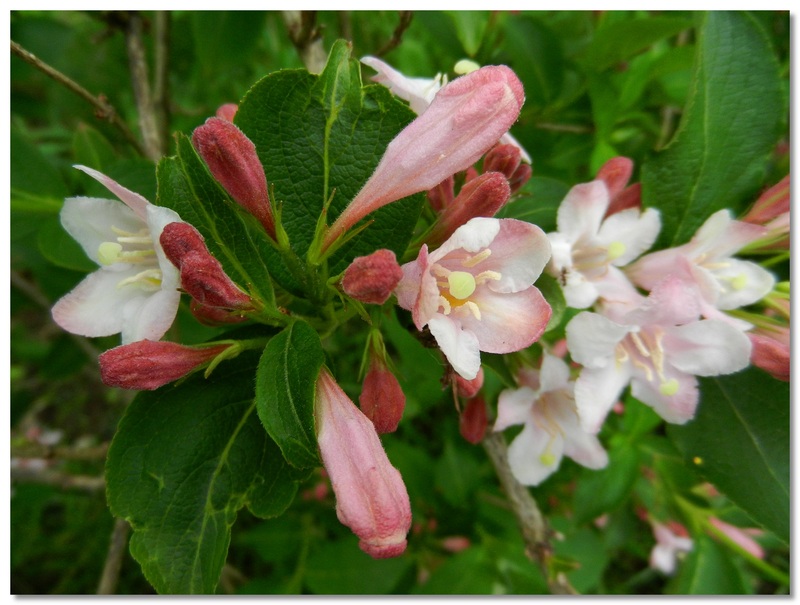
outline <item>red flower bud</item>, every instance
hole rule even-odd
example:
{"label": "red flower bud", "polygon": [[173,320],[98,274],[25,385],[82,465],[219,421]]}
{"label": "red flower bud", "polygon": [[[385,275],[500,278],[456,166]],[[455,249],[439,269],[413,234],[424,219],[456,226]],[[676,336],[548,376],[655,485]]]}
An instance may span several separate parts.
{"label": "red flower bud", "polygon": [[788,336],[788,326],[785,331],[785,337],[781,338],[782,335],[778,334],[778,339],[765,333],[747,333],[752,344],[751,359],[752,364],[764,370],[777,379],[786,382],[790,382],[790,344]]}
{"label": "red flower bud", "polygon": [[214,327],[244,322],[249,318],[240,312],[234,311],[227,309],[207,306],[200,303],[193,298],[190,302],[190,312],[201,324]]}
{"label": "red flower bud", "polygon": [[229,122],[233,122],[235,115],[238,110],[238,105],[234,103],[226,103],[219,107],[216,112],[216,117],[225,120]]}
{"label": "red flower bud", "polygon": [[103,382],[109,386],[140,390],[153,390],[180,378],[212,360],[231,345],[226,344],[204,347],[190,347],[171,342],[142,340],[111,349],[101,354],[98,359]]}
{"label": "red flower bud", "polygon": [[489,151],[484,158],[483,163],[483,169],[484,173],[491,172],[501,172],[506,178],[510,180],[512,176],[520,165],[521,161],[521,153],[519,148],[513,145],[506,144],[496,146]]}
{"label": "red flower bud", "polygon": [[609,194],[609,198],[612,199],[620,193],[624,189],[631,177],[633,170],[633,161],[626,157],[618,156],[607,161],[600,169],[597,174],[596,179],[604,181],[607,187]]}
{"label": "red flower bud", "polygon": [[427,195],[430,205],[435,212],[440,213],[454,201],[454,177],[450,176],[435,187],[428,191]]}
{"label": "red flower bud", "polygon": [[484,437],[488,423],[486,405],[483,397],[479,396],[469,400],[460,417],[459,427],[462,437],[472,444],[478,444]]}
{"label": "red flower bud", "polygon": [[226,119],[210,118],[193,132],[192,141],[199,154],[207,164],[212,174],[222,185],[235,201],[256,217],[270,236],[275,238],[275,228],[268,193],[266,177],[254,145],[240,129]]}
{"label": "red flower bud", "polygon": [[475,217],[492,217],[503,207],[510,197],[510,187],[508,181],[503,174],[496,172],[488,172],[477,177],[464,184],[455,200],[441,214],[438,222],[426,239],[426,243],[431,247],[436,247],[450,237],[456,229]]}
{"label": "red flower bud", "polygon": [[616,213],[630,208],[641,209],[641,183],[636,183],[626,188],[613,198],[610,202],[606,212],[605,217],[611,216]]}
{"label": "red flower bud", "polygon": [[253,308],[252,300],[226,275],[222,266],[210,253],[205,245],[202,235],[190,224],[182,222],[174,222],[166,225],[161,233],[160,242],[166,256],[179,270],[183,289],[202,305],[229,309],[248,310]]}
{"label": "red flower bud", "polygon": [[474,379],[470,380],[464,378],[455,372],[451,372],[455,381],[455,385],[458,396],[468,399],[475,397],[482,387],[484,380],[484,373],[482,367],[479,370],[477,375]]}
{"label": "red flower bud", "polygon": [[781,181],[761,194],[750,210],[741,220],[751,223],[765,225],[770,221],[790,211],[790,176],[787,174]]}
{"label": "red flower bud", "polygon": [[403,276],[403,272],[396,260],[395,252],[385,249],[380,249],[369,255],[355,258],[345,271],[342,281],[342,289],[349,297],[362,302],[374,304],[383,304],[389,297]]}
{"label": "red flower bud", "polygon": [[360,407],[365,416],[371,420],[379,434],[390,433],[396,430],[403,413],[406,401],[405,396],[396,377],[377,357],[373,357],[370,364],[370,368],[364,380],[359,400]]}
{"label": "red flower bud", "polygon": [[509,179],[511,194],[515,193],[530,180],[532,173],[532,168],[530,164],[525,163],[521,163],[517,168]]}

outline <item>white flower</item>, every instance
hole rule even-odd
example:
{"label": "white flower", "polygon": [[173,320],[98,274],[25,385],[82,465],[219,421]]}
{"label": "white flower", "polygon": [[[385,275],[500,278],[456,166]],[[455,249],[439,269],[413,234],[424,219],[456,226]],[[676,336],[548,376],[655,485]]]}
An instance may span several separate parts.
{"label": "white flower", "polygon": [[129,190],[97,171],[81,166],[75,166],[103,184],[125,204],[113,200],[83,197],[66,199],[61,212],[61,222],[67,232],[80,243],[87,255],[101,266],[57,302],[51,312],[56,323],[67,331],[84,336],[97,337],[121,333],[123,344],[145,339],[159,340],[171,325],[177,312],[180,296],[180,273],[166,258],[159,242],[160,232],[168,223],[181,221],[180,217],[170,209],[153,205],[140,195]]}
{"label": "white flower", "polygon": [[651,551],[650,560],[650,567],[658,570],[667,575],[671,575],[675,572],[678,557],[684,553],[691,551],[693,548],[693,542],[691,538],[677,535],[665,525],[656,522],[652,522],[653,532],[656,539],[656,544]]}

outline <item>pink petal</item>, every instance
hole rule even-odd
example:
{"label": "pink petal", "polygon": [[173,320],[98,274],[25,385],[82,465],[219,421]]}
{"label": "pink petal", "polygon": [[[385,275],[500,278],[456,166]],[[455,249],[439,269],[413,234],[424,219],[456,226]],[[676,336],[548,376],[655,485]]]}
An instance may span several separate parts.
{"label": "pink petal", "polygon": [[749,365],[751,350],[751,343],[747,335],[731,325],[718,320],[701,320],[690,324],[667,328],[663,338],[663,345],[669,363],[680,371],[699,376],[712,376],[732,373],[743,369]]}
{"label": "pink petal", "polygon": [[629,333],[629,327],[617,323],[597,313],[581,312],[572,319],[566,326],[566,333],[568,348],[573,360],[589,368],[603,368],[613,365],[616,345]]}
{"label": "pink petal", "polygon": [[565,234],[574,244],[581,236],[594,237],[598,232],[609,203],[608,191],[604,182],[599,180],[577,185],[570,190],[558,209],[557,218],[558,232]]}
{"label": "pink petal", "polygon": [[575,383],[575,402],[582,429],[591,434],[598,433],[604,420],[630,379],[629,363],[619,366],[614,363],[607,367],[601,368],[594,368],[584,367]]}
{"label": "pink petal", "polygon": [[80,165],[73,166],[89,175],[102,184],[107,188],[129,207],[144,221],[146,220],[146,210],[150,203],[142,196],[125,188],[112,179],[93,169]]}
{"label": "pink petal", "polygon": [[694,376],[677,371],[666,369],[664,377],[666,381],[675,381],[678,385],[677,391],[673,394],[668,396],[661,392],[660,387],[661,380],[656,377],[656,383],[649,381],[643,373],[636,374],[631,381],[631,393],[635,398],[652,407],[665,421],[675,424],[684,424],[694,417],[699,399],[699,392],[697,386],[697,381]]}

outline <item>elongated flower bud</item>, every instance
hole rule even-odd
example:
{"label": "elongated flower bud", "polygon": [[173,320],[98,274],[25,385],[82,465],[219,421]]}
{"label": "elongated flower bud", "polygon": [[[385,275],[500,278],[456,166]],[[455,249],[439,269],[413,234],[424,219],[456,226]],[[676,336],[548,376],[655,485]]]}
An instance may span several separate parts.
{"label": "elongated flower bud", "polygon": [[450,176],[433,188],[428,191],[427,196],[432,209],[437,213],[441,212],[453,202],[455,196],[454,189],[454,177]]}
{"label": "elongated flower bud", "polygon": [[608,190],[609,198],[612,199],[617,195],[623,191],[630,179],[633,171],[633,161],[628,158],[621,156],[617,156],[607,161],[599,170],[597,174],[596,179],[604,181]]}
{"label": "elongated flower bud", "polygon": [[235,115],[238,110],[238,105],[234,103],[226,103],[219,107],[216,111],[216,117],[225,120],[229,122],[233,122]]}
{"label": "elongated flower bud", "polygon": [[483,161],[483,172],[500,172],[508,179],[510,179],[521,163],[521,153],[519,148],[513,145],[507,144],[494,146],[486,155]]}
{"label": "elongated flower bud", "polygon": [[379,358],[373,356],[370,364],[370,368],[364,380],[359,398],[359,403],[362,411],[372,422],[379,434],[395,432],[399,423],[405,407],[406,399],[398,380],[394,375]]}
{"label": "elongated flower bud", "polygon": [[387,249],[380,249],[369,255],[355,258],[345,271],[342,281],[342,289],[349,297],[362,302],[374,304],[383,304],[390,296],[403,276],[403,272],[396,260],[395,253]]}
{"label": "elongated flower bud", "polygon": [[202,305],[229,309],[248,310],[253,309],[253,302],[227,275],[219,262],[210,253],[205,245],[202,235],[192,226],[187,223],[176,223],[167,224],[160,235],[160,242],[166,256],[180,271],[181,285],[186,292]]}
{"label": "elongated flower bud", "polygon": [[455,372],[452,372],[452,377],[455,382],[455,386],[458,396],[468,399],[475,397],[483,386],[484,378],[484,373],[481,366],[477,375],[474,379],[469,380],[461,376]]}
{"label": "elongated flower bud", "polygon": [[411,525],[411,514],[409,498],[400,473],[390,463],[371,422],[344,393],[324,367],[317,380],[315,413],[319,448],[325,468],[329,475],[336,498],[336,507],[338,519],[358,536],[360,548],[375,559],[398,556],[404,552],[407,544],[406,537]]}
{"label": "elongated flower bud", "polygon": [[208,119],[205,124],[195,129],[192,135],[193,144],[213,175],[222,185],[235,201],[256,217],[270,236],[275,239],[275,226],[269,199],[266,178],[263,167],[257,155],[255,146],[243,132],[231,122],[225,119],[214,117]]}
{"label": "elongated flower bud", "polygon": [[778,330],[771,334],[765,331],[759,333],[751,332],[747,334],[752,344],[751,357],[751,363],[767,372],[777,379],[786,382],[790,382],[790,355],[791,351],[789,339],[789,330],[787,326],[783,334]]}
{"label": "elongated flower bud", "polygon": [[752,223],[766,225],[769,221],[787,213],[790,211],[790,176],[786,175],[781,181],[761,194],[750,210],[741,220]]}
{"label": "elongated flower bud", "polygon": [[492,217],[503,207],[510,197],[510,188],[506,177],[498,172],[487,172],[464,184],[455,200],[441,214],[438,222],[426,239],[426,243],[432,247],[436,247],[450,237],[456,230],[474,217]]}
{"label": "elongated flower bud", "polygon": [[481,442],[485,434],[488,423],[487,417],[486,404],[484,398],[479,396],[470,400],[461,414],[459,425],[460,433],[464,439],[473,444],[477,444]]}
{"label": "elongated flower bud", "polygon": [[219,326],[240,323],[248,320],[247,316],[242,313],[228,309],[203,305],[193,298],[190,302],[190,311],[195,318],[201,323],[208,326]]}
{"label": "elongated flower bud", "polygon": [[328,248],[339,236],[368,214],[387,204],[417,192],[430,190],[448,177],[466,169],[474,163],[504,135],[517,118],[524,100],[523,85],[508,66],[487,66],[454,80],[440,90],[428,108],[399,134],[389,145],[375,172],[330,228],[323,243],[323,250]]}
{"label": "elongated flower bud", "polygon": [[530,164],[525,163],[521,163],[517,168],[509,179],[510,190],[513,195],[515,193],[520,189],[532,178],[532,168]]}
{"label": "elongated flower bud", "polygon": [[138,390],[153,390],[180,378],[208,363],[231,345],[225,344],[203,347],[190,347],[171,342],[161,341],[142,340],[116,347],[100,354],[98,358],[103,382],[109,386]]}

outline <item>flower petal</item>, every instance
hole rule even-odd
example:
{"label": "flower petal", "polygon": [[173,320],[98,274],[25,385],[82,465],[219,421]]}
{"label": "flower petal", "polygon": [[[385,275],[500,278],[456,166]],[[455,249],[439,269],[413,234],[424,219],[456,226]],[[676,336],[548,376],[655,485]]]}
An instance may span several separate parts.
{"label": "flower petal", "polygon": [[113,193],[131,209],[142,221],[146,220],[146,210],[150,203],[141,195],[125,188],[112,179],[97,171],[82,165],[75,165],[74,167],[84,172],[102,184]]}
{"label": "flower petal", "polygon": [[526,222],[512,219],[499,219],[500,229],[490,246],[492,255],[475,267],[475,271],[494,271],[501,275],[500,280],[488,282],[489,287],[496,292],[518,292],[527,288],[536,281],[549,261],[551,254],[550,242],[544,232],[537,226]]}
{"label": "flower petal", "polygon": [[480,351],[477,337],[472,332],[462,329],[459,323],[443,315],[439,314],[429,319],[428,326],[440,348],[455,371],[464,378],[471,380],[476,377],[480,368]]}
{"label": "flower petal", "polygon": [[570,371],[568,365],[562,359],[544,352],[542,359],[539,377],[542,392],[550,392],[559,390],[569,388]]}
{"label": "flower petal", "polygon": [[632,208],[615,213],[604,220],[598,234],[598,239],[607,246],[618,242],[624,245],[624,252],[611,261],[617,266],[625,266],[650,248],[656,240],[661,228],[660,213],[651,207],[641,213],[638,209]]}
{"label": "flower petal", "polygon": [[416,114],[420,114],[429,106],[436,94],[447,80],[445,75],[444,80],[441,74],[434,78],[412,78],[404,75],[376,57],[366,56],[361,58],[361,62],[378,72],[378,74],[370,79],[386,87],[394,94],[404,100],[409,101],[410,107]]}
{"label": "flower petal", "polygon": [[582,429],[588,433],[595,434],[599,431],[606,416],[613,406],[623,389],[628,383],[630,379],[629,363],[619,365],[613,364],[603,368],[594,368],[584,367],[575,383],[575,402]]}
{"label": "flower petal", "polygon": [[670,395],[666,395],[652,382],[648,381],[644,375],[634,376],[631,382],[631,393],[635,398],[652,407],[665,421],[675,424],[684,424],[694,417],[699,398],[699,392],[697,386],[697,379],[693,376],[679,371],[667,370],[664,377],[667,381],[677,384],[677,391]]}
{"label": "flower petal", "polygon": [[667,362],[682,372],[702,376],[713,376],[732,373],[745,368],[749,363],[752,345],[747,335],[729,324],[719,320],[702,320],[681,326],[671,327],[665,331],[662,343],[667,355]]}
{"label": "flower petal", "polygon": [[82,247],[90,259],[99,265],[98,248],[102,243],[116,240],[117,236],[111,228],[114,227],[134,234],[144,228],[145,224],[131,209],[118,201],[98,198],[77,197],[65,199],[60,215],[61,222],[64,228]]}
{"label": "flower petal", "polygon": [[[563,439],[559,437],[552,437],[546,432],[531,422],[526,424],[522,431],[517,435],[508,448],[508,462],[514,476],[521,484],[531,486],[538,485],[558,469],[563,453]],[[550,454],[544,457],[549,464],[543,462],[543,454]]]}
{"label": "flower petal", "polygon": [[726,266],[715,271],[715,278],[723,286],[715,305],[722,310],[729,310],[752,304],[766,296],[773,289],[776,279],[770,272],[753,262],[730,258],[725,262]]}
{"label": "flower petal", "polygon": [[498,398],[497,407],[497,418],[493,430],[496,432],[501,431],[510,426],[525,423],[530,417],[531,413],[531,409],[536,399],[536,392],[528,387],[523,387],[516,389],[507,389],[501,392]]}
{"label": "flower petal", "polygon": [[162,290],[145,297],[138,297],[128,300],[122,309],[124,320],[121,332],[123,344],[145,339],[152,340],[158,340],[163,337],[172,324],[176,316],[180,300],[180,293],[177,289],[169,290]]}
{"label": "flower petal", "polygon": [[570,190],[559,207],[557,215],[558,232],[564,234],[574,243],[582,236],[593,238],[597,235],[609,204],[608,190],[604,182],[599,180],[577,185]]}
{"label": "flower petal", "polygon": [[627,326],[621,325],[599,314],[590,312],[581,312],[572,319],[566,326],[566,333],[568,348],[573,360],[589,368],[602,368],[610,365],[614,358],[616,345],[628,334],[629,330]]}

